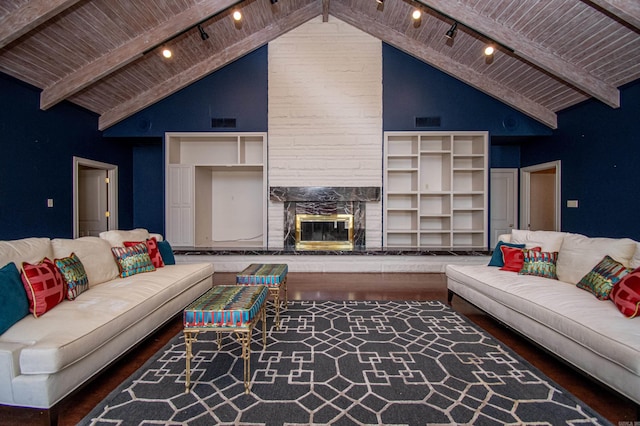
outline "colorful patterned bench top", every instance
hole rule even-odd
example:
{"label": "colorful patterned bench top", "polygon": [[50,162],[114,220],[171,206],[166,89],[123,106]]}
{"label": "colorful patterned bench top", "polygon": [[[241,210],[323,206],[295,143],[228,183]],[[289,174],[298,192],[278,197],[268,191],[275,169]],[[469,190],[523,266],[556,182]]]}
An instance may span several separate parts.
{"label": "colorful patterned bench top", "polygon": [[280,285],[286,277],[288,270],[288,264],[252,264],[236,275],[236,283],[244,285],[256,285],[258,284],[272,287]]}
{"label": "colorful patterned bench top", "polygon": [[263,303],[267,299],[268,289],[264,286],[247,286],[227,285],[213,287],[185,308],[183,322],[185,328],[194,327],[200,328],[213,327],[242,327],[251,322],[258,314]]}

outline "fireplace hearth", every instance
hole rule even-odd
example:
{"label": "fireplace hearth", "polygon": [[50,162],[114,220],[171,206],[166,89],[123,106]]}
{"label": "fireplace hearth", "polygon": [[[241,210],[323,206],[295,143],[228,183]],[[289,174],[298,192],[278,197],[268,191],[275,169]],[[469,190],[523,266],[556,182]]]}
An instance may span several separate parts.
{"label": "fireplace hearth", "polygon": [[366,201],[380,201],[380,187],[270,187],[270,200],[283,202],[284,216],[284,251],[313,250],[362,251],[366,250],[365,231],[365,222]]}

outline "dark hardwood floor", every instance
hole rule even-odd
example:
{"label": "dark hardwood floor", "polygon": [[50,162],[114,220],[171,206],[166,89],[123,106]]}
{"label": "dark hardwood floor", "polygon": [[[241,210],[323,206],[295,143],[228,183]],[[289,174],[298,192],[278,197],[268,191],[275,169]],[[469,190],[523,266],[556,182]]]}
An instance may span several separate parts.
{"label": "dark hardwood floor", "polygon": [[[404,273],[376,274],[346,273],[288,273],[289,300],[440,300],[446,302],[446,279],[444,274]],[[565,388],[613,423],[632,422],[637,419],[637,408],[635,404],[586,378],[518,335],[507,329],[491,318],[460,298],[454,297],[453,308],[511,348],[561,386]],[[75,425],[128,376],[134,372],[182,328],[181,316],[176,316],[139,346],[114,364],[87,385],[59,405],[59,425]],[[37,410],[29,410],[0,407],[0,424],[41,424],[43,419]],[[235,273],[215,273],[214,284],[231,284],[235,282]]]}

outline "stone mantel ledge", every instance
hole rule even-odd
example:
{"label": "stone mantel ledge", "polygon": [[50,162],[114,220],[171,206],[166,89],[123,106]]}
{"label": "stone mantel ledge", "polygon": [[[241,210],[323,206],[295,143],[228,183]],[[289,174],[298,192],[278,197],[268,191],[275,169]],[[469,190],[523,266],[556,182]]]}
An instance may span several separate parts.
{"label": "stone mantel ledge", "polygon": [[310,256],[314,255],[331,256],[433,256],[489,256],[492,252],[477,250],[445,250],[441,249],[433,250],[410,248],[401,248],[375,249],[356,251],[326,250],[327,251],[311,250],[291,250],[277,249],[255,248],[227,248],[173,247],[174,255],[198,256],[196,255],[211,255],[222,256],[227,255],[231,256],[236,255],[250,256],[255,255],[286,256]]}
{"label": "stone mantel ledge", "polygon": [[275,186],[270,188],[270,200],[281,202],[333,202],[356,201],[368,202],[381,200],[381,187],[335,187],[319,186],[297,187],[289,187]]}

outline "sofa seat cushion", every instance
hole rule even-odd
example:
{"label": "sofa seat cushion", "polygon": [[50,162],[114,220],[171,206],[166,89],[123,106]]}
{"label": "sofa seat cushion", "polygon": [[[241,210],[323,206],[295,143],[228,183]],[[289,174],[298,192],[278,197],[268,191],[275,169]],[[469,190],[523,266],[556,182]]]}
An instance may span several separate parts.
{"label": "sofa seat cushion", "polygon": [[0,342],[24,344],[19,359],[20,374],[53,374],[96,351],[105,343],[126,330],[138,321],[202,280],[212,275],[214,269],[210,263],[170,265],[150,273],[137,275],[123,279],[119,278],[93,287],[80,295],[73,301],[64,301],[41,318],[25,317],[0,336]]}
{"label": "sofa seat cushion", "polygon": [[635,320],[630,320],[620,313],[613,303],[596,299],[592,294],[567,283],[534,276],[524,276],[480,265],[448,265],[446,271],[449,279],[460,283],[550,328],[603,357],[635,374],[640,376],[640,328]]}

